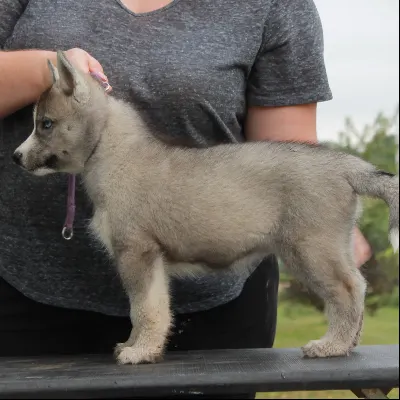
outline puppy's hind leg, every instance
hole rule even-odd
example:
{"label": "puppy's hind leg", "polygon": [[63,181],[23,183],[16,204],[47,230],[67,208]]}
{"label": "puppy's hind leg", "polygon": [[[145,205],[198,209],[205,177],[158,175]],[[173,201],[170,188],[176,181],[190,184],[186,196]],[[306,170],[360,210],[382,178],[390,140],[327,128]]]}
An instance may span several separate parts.
{"label": "puppy's hind leg", "polygon": [[115,351],[115,355],[119,364],[155,363],[162,358],[171,324],[170,300],[168,288],[168,280],[161,255],[155,251],[147,251],[139,255],[133,250],[123,253],[119,258],[118,266],[122,281],[130,299],[132,330],[128,342],[117,344]]}
{"label": "puppy's hind leg", "polygon": [[361,315],[359,322],[358,329],[354,340],[351,348],[357,347],[360,343],[363,330],[364,326],[364,311]]}
{"label": "puppy's hind leg", "polygon": [[356,267],[352,258],[347,255],[347,250],[331,237],[321,238],[308,238],[294,248],[283,251],[283,259],[296,277],[324,300],[329,325],[326,334],[318,340],[312,340],[302,348],[304,355],[308,357],[327,357],[347,355],[353,347],[358,338],[363,313],[366,284],[364,279]]}

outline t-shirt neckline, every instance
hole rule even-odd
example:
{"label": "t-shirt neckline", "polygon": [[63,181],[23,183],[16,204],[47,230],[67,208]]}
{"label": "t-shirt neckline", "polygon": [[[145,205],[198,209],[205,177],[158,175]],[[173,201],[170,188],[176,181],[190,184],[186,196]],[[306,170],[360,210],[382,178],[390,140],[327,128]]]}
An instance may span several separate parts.
{"label": "t-shirt neckline", "polygon": [[152,15],[161,13],[172,7],[177,4],[180,0],[173,0],[169,3],[166,5],[156,9],[152,11],[140,13],[136,13],[128,8],[123,2],[123,0],[115,0],[124,10],[130,14],[135,17],[141,17],[152,16]]}

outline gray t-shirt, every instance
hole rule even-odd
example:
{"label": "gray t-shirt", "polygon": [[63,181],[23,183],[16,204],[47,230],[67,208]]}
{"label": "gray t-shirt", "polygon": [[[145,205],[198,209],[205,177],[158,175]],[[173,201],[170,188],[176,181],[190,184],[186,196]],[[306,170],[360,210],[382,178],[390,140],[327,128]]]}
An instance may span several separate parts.
{"label": "gray t-shirt", "polygon": [[[159,10],[143,14],[132,13],[118,0],[83,1],[79,0],[0,0],[0,46],[4,49],[66,49],[77,47],[85,49],[100,61],[114,89],[112,95],[132,101],[154,129],[179,137],[185,137],[199,144],[244,141],[243,128],[247,106],[281,106],[331,100],[323,56],[323,36],[319,17],[313,0],[176,0]],[[13,165],[10,157],[14,149],[25,139],[32,129],[31,107],[27,107],[3,120],[0,137],[0,276],[27,296],[37,301],[57,306],[96,311],[114,315],[128,315],[128,302],[120,284],[115,268],[87,234],[86,225],[92,209],[79,184],[77,195],[77,210],[74,239],[68,243],[61,238],[60,232],[65,216],[68,177],[59,175],[39,178],[29,176]],[[247,276],[228,272],[222,275],[195,279],[173,280],[174,312],[192,312],[210,308],[231,300],[239,295]]]}

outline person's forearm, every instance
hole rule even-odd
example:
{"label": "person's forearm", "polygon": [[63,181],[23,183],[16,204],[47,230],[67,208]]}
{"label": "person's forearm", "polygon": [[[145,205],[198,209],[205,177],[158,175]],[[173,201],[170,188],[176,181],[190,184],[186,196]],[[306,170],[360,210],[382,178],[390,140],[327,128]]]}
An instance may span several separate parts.
{"label": "person's forearm", "polygon": [[246,140],[251,141],[267,140],[274,141],[285,141],[308,142],[314,143],[318,142],[316,123],[317,118],[316,113],[316,104],[301,105],[284,107],[251,107],[248,111],[245,130]]}
{"label": "person's forearm", "polygon": [[0,119],[21,108],[34,102],[51,84],[51,77],[48,70],[47,63],[47,59],[51,59],[55,63],[55,53],[50,51],[34,50],[24,50],[20,51],[0,51]]}

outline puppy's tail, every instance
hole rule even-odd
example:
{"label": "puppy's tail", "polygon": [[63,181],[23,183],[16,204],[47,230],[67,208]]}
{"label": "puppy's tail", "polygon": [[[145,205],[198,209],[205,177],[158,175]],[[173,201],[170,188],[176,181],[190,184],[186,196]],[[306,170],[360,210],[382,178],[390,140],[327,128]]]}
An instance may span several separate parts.
{"label": "puppy's tail", "polygon": [[399,180],[398,176],[392,174],[384,171],[378,170],[371,164],[355,157],[350,156],[350,165],[346,165],[346,173],[348,181],[356,193],[360,195],[364,195],[377,198],[384,200],[389,207],[390,214],[389,221],[389,237],[392,247],[396,253],[399,249]]}

